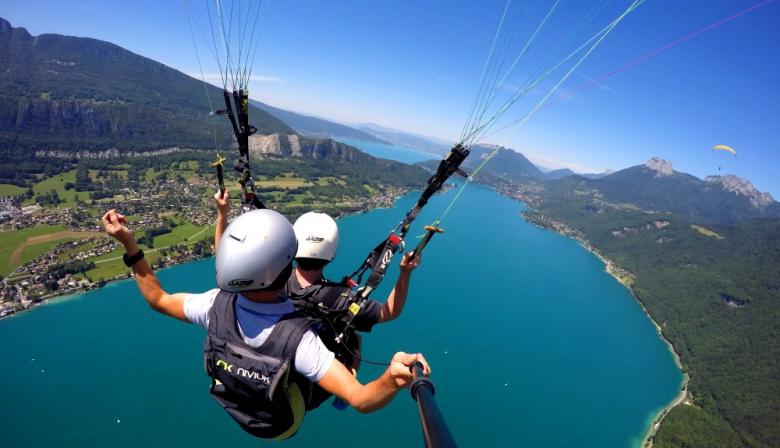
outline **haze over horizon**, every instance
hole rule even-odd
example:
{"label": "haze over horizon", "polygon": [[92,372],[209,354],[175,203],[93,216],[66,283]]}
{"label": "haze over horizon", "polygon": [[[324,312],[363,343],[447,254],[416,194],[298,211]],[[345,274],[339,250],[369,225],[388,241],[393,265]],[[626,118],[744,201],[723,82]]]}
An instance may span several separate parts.
{"label": "haze over horizon", "polygon": [[[569,167],[578,172],[598,172],[640,164],[655,155],[671,161],[675,169],[702,177],[712,174],[735,174],[750,179],[758,189],[780,197],[780,181],[774,173],[780,164],[775,122],[780,114],[780,62],[773,56],[780,42],[780,3],[742,0],[731,2],[647,2],[629,15],[560,89],[576,94],[542,110],[504,144],[549,168]],[[335,4],[307,1],[270,3],[263,24],[263,34],[251,86],[254,98],[280,108],[348,123],[368,122],[455,142],[478,87],[481,71],[506,2],[494,0],[481,5],[440,3],[413,5],[400,2],[365,4],[356,0]],[[184,7],[178,2],[160,4],[147,0],[128,4],[111,1],[94,3],[89,1],[11,0],[0,5],[0,16],[33,34],[54,33],[90,37],[108,41],[200,78]],[[542,50],[553,47],[566,24],[583,16],[590,5],[564,5],[550,24],[550,37],[539,42]],[[539,17],[553,2],[530,6],[518,30],[529,34]],[[216,67],[201,42],[200,54],[207,80],[213,83]],[[601,26],[629,4],[621,1],[597,20]],[[720,143],[736,148],[739,157],[727,157],[710,149]],[[709,25],[717,25],[661,53],[652,53]],[[528,98],[531,106],[555,83],[550,79]],[[523,109],[508,112],[505,123],[523,116]],[[501,144],[505,134],[497,134],[486,142]],[[719,23],[753,6],[753,11]],[[643,57],[640,63],[624,69],[625,64]],[[529,55],[529,69],[540,62]],[[578,90],[592,81],[597,88]]]}

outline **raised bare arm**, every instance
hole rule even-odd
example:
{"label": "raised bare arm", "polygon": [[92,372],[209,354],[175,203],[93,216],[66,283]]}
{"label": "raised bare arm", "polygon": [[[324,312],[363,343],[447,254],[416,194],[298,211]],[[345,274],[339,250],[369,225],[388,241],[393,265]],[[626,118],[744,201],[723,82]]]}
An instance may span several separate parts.
{"label": "raised bare arm", "polygon": [[214,248],[215,252],[218,250],[224,230],[226,229],[230,203],[229,190],[225,189],[221,195],[219,190],[215,193],[214,198],[217,208],[217,217],[215,225],[215,233]]}
{"label": "raised bare arm", "polygon": [[401,313],[404,307],[408,293],[410,279],[413,270],[419,266],[420,260],[419,256],[412,260],[411,253],[404,254],[400,264],[400,272],[397,280],[381,309],[380,314],[380,322],[386,322],[397,318]]}
{"label": "raised bare arm", "polygon": [[[150,307],[156,311],[189,323],[185,315],[183,305],[185,298],[190,294],[184,293],[170,294],[164,291],[148,263],[144,258],[132,265],[136,283],[141,293]],[[101,217],[106,233],[121,243],[129,256],[135,255],[139,250],[137,243],[131,231],[125,226],[127,222],[124,216],[114,210],[110,210]]]}

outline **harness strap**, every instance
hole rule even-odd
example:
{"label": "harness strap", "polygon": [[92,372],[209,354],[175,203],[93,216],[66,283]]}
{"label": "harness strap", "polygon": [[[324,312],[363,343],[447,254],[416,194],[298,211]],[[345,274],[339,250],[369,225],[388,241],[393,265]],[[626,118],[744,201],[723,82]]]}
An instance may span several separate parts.
{"label": "harness strap", "polygon": [[369,286],[373,289],[376,288],[384,277],[390,262],[394,254],[403,246],[403,242],[401,238],[395,234],[391,234],[386,240],[381,252],[372,254],[371,273],[366,283]]}
{"label": "harness strap", "polygon": [[218,113],[227,115],[231,124],[239,149],[239,158],[234,161],[234,169],[242,174],[239,180],[244,196],[242,200],[242,209],[245,213],[253,208],[260,209],[266,208],[262,201],[257,197],[249,163],[249,137],[258,130],[248,123],[249,102],[248,91],[242,90],[232,90],[232,95],[226,90],[222,91],[226,108]]}
{"label": "harness strap", "polygon": [[468,178],[468,174],[463,171],[460,166],[471,151],[459,143],[453,147],[447,157],[441,161],[435,173],[428,179],[426,187],[415,205],[404,217],[402,221],[390,236],[372,250],[358,269],[344,279],[344,283],[352,287],[362,284],[362,276],[367,270],[371,269],[371,274],[366,284],[368,291],[363,295],[366,299],[371,291],[376,288],[383,278],[390,260],[397,250],[403,247],[403,241],[412,223],[429,200],[444,184],[448,178],[457,173]]}

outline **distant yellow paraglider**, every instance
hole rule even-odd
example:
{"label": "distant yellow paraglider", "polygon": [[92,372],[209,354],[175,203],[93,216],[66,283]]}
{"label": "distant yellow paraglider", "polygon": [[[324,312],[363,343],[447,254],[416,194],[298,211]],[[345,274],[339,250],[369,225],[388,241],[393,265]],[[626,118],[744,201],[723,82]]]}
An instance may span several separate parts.
{"label": "distant yellow paraglider", "polygon": [[[729,146],[725,145],[716,145],[711,149],[714,151],[724,151],[730,153],[736,158],[737,154],[736,150],[733,148]],[[721,166],[719,166],[717,171],[721,171]]]}
{"label": "distant yellow paraglider", "polygon": [[736,150],[729,146],[723,145],[715,145],[714,147],[713,145],[713,150],[719,150],[728,152],[736,156],[737,154]]}

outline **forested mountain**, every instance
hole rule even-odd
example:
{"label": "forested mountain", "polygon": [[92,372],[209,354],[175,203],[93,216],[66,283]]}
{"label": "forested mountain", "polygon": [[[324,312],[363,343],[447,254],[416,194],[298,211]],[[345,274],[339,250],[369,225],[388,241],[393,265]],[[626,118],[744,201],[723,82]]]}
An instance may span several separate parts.
{"label": "forested mountain", "polygon": [[[702,223],[732,223],[751,218],[780,216],[780,203],[776,202],[770,194],[760,192],[747,180],[732,175],[720,176],[710,176],[703,180],[689,174],[674,171],[670,162],[655,158],[642,165],[633,166],[607,175],[579,175],[568,169],[553,170],[545,173],[520,153],[506,148],[500,148],[477,176],[478,181],[491,182],[483,177],[488,173],[506,181],[518,183],[551,181],[561,183],[569,190],[596,190],[609,202],[630,204],[644,210],[673,212],[693,222]],[[471,147],[471,154],[463,164],[467,171],[474,171],[496,148],[476,145]],[[434,168],[434,162],[422,164],[429,168]]]}
{"label": "forested mountain", "polygon": [[730,223],[756,217],[780,216],[780,205],[767,193],[758,192],[749,181],[732,176],[720,177],[711,177],[704,181],[688,174],[674,171],[670,163],[659,159],[651,159],[647,163],[622,170],[598,179],[588,179],[581,177],[566,178],[559,181],[569,184],[568,188],[597,189],[607,201],[615,203],[630,203],[644,210],[673,212],[693,222],[702,223]]}
{"label": "forested mountain", "polygon": [[[544,183],[534,196],[534,210],[527,214],[529,220],[579,238],[615,263],[612,268],[631,288],[634,294],[660,326],[663,334],[673,345],[690,377],[689,395],[685,404],[675,407],[663,422],[654,442],[654,447],[780,447],[780,432],[776,423],[780,415],[775,401],[780,395],[780,346],[777,325],[780,317],[780,218],[745,218],[738,222],[706,225],[663,209],[655,201],[653,211],[637,207],[635,194],[618,194],[620,187],[627,188],[632,178],[653,192],[652,183],[668,183],[668,194],[676,199],[668,203],[690,216],[722,217],[698,201],[730,200],[718,191],[707,191],[694,187],[704,182],[681,173],[668,174],[669,179],[647,177],[642,167],[634,167],[601,184],[578,177]],[[738,218],[738,210],[745,211],[749,208],[741,200],[731,209],[729,218]]]}
{"label": "forested mountain", "polygon": [[[500,147],[496,153],[484,166],[476,176],[478,180],[489,182],[488,173],[491,179],[498,178],[511,182],[524,182],[538,180],[538,181],[559,179],[576,175],[572,170],[562,169],[545,172],[520,153],[511,149]],[[487,157],[496,150],[496,146],[474,145],[470,147],[471,153],[462,166],[468,172],[472,172],[484,162]],[[435,168],[439,161],[420,162],[420,164],[430,169]]]}
{"label": "forested mountain", "polygon": [[[544,173],[524,156],[520,153],[513,150],[501,147],[483,169],[492,174],[510,181],[518,181],[532,179],[539,179],[544,177]],[[465,163],[467,170],[472,170],[481,164],[495,149],[495,147],[475,145],[471,147],[471,152]]]}
{"label": "forested mountain", "polygon": [[[113,147],[122,150],[146,150],[177,146],[212,148],[215,142],[214,129],[219,143],[224,146],[231,145],[233,137],[225,117],[209,117],[210,108],[202,82],[155,61],[135,54],[111,43],[92,39],[49,34],[32,36],[23,28],[13,28],[9,22],[0,18],[0,60],[4,69],[0,72],[0,153],[6,154],[48,149],[67,151],[88,150],[103,150]],[[250,111],[251,122],[261,134],[294,133],[286,124],[262,110],[254,107]],[[208,85],[208,90],[215,108],[224,108],[221,89]]]}
{"label": "forested mountain", "polygon": [[567,168],[561,169],[553,170],[543,174],[544,178],[548,180],[553,180],[562,178],[576,175],[576,173],[571,170]]}
{"label": "forested mountain", "polygon": [[591,179],[598,179],[604,177],[613,173],[613,171],[611,170],[607,170],[607,171],[600,173],[591,173],[577,174],[580,176]]}
{"label": "forested mountain", "polygon": [[[202,82],[157,62],[135,54],[113,44],[93,39],[46,34],[35,37],[22,28],[13,28],[7,21],[0,19],[0,60],[4,64],[0,76],[0,182],[28,185],[40,174],[50,175],[65,170],[76,160],[75,154],[90,151],[102,157],[121,155],[124,151],[154,151],[162,148],[183,147],[198,149],[214,149],[216,141],[218,147],[234,147],[235,139],[225,116],[209,116],[210,105]],[[391,161],[380,161],[349,146],[331,140],[300,137],[282,121],[258,107],[250,106],[250,123],[259,130],[250,140],[250,152],[293,156],[333,162],[349,162],[360,175],[383,183],[388,172],[416,185],[424,180],[426,174],[418,168]],[[224,108],[222,90],[206,84],[214,108]],[[353,138],[373,138],[357,134]]]}
{"label": "forested mountain", "polygon": [[269,113],[279,119],[299,133],[306,136],[320,138],[347,138],[389,144],[389,142],[363,131],[344,125],[323,119],[305,115],[277,108],[255,100],[250,100],[251,104]]}

